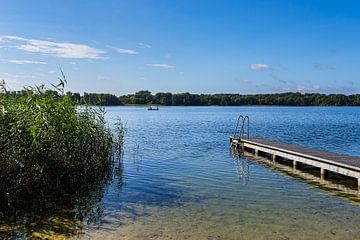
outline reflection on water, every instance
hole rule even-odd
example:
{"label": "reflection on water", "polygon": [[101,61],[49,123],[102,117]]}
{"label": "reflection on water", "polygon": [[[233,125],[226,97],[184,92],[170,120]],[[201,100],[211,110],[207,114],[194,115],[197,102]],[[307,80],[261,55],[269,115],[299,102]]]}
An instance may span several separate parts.
{"label": "reflection on water", "polygon": [[76,236],[82,233],[83,221],[90,222],[98,222],[103,208],[100,199],[93,199],[89,197],[73,199],[70,195],[57,200],[51,197],[39,199],[24,203],[22,206],[18,206],[16,210],[2,214],[0,226],[0,235],[2,239],[22,239],[32,237],[46,237],[50,236],[55,238],[65,236]]}
{"label": "reflection on water", "polygon": [[103,219],[104,205],[102,201],[106,188],[115,176],[117,178],[119,191],[121,191],[122,175],[123,167],[121,162],[114,162],[110,175],[105,175],[102,180],[90,186],[84,186],[76,191],[75,193],[71,193],[53,196],[44,196],[34,199],[20,199],[9,207],[2,206],[0,213],[0,239],[25,239],[29,238],[52,239],[62,239],[65,237],[75,238],[82,235],[84,225],[89,224],[101,224]]}
{"label": "reflection on water", "polygon": [[[297,169],[293,167],[290,160],[285,160],[281,163],[275,162],[267,158],[259,156],[255,156],[254,154],[244,151],[240,151],[232,148],[232,153],[236,162],[240,161],[245,162],[249,160],[255,161],[260,164],[264,164],[271,169],[279,173],[287,175],[300,180],[316,188],[327,191],[329,193],[335,196],[343,197],[346,199],[350,200],[355,204],[360,206],[360,191],[358,190],[357,181],[351,178],[334,174],[331,176],[329,176],[325,179],[320,176],[318,168],[308,166],[301,168],[298,163]],[[238,169],[238,163],[235,163],[235,165]],[[243,158],[239,157],[243,155]],[[242,173],[241,176],[245,176]]]}
{"label": "reflection on water", "polygon": [[164,107],[158,112],[136,107],[109,107],[107,117],[110,123],[120,116],[127,123],[128,129],[123,161],[113,169],[111,177],[90,189],[56,199],[50,197],[26,203],[21,207],[4,212],[5,208],[0,209],[0,239],[13,238],[22,239],[30,237],[53,238],[116,239],[360,239],[360,217],[359,196],[350,184],[344,183],[347,179],[322,180],[310,169],[293,169],[285,164],[274,164],[264,158],[229,152],[229,136],[239,112],[252,117],[251,131],[259,136],[352,155],[360,157],[360,108],[348,108],[220,107]]}
{"label": "reflection on water", "polygon": [[245,158],[242,157],[242,152],[232,148],[231,151],[232,155],[233,153],[234,164],[240,181],[244,183],[244,185],[247,185],[250,179],[250,167],[249,160]]}

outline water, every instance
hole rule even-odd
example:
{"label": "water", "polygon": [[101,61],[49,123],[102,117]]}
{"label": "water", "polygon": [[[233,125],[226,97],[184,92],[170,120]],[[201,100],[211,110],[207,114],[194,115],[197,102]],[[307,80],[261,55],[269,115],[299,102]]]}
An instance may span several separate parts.
{"label": "water", "polygon": [[[18,221],[14,224],[3,224],[0,228],[0,233],[12,232],[19,239],[31,236],[57,238],[62,239],[64,235],[71,238],[128,239],[360,239],[360,196],[354,188],[352,181],[341,179],[330,181],[320,181],[311,170],[294,172],[285,166],[273,166],[260,157],[238,156],[229,150],[229,137],[232,132],[238,113],[250,115],[251,125],[251,134],[274,140],[278,140],[360,157],[360,108],[356,107],[177,107],[163,107],[158,111],[148,111],[142,107],[108,107],[107,117],[110,124],[119,117],[127,123],[128,130],[123,162],[117,166],[112,181],[100,186],[83,200],[70,196],[73,202],[57,203],[57,210],[47,213],[52,206],[29,210],[23,215],[30,219],[35,219],[28,216],[37,215],[36,222],[31,225],[31,221]],[[43,203],[34,203],[37,207]]]}

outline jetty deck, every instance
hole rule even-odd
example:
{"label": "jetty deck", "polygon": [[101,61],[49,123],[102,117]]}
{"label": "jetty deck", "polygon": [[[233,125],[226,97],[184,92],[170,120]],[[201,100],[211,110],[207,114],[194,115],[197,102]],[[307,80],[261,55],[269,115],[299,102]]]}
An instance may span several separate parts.
{"label": "jetty deck", "polygon": [[298,162],[319,168],[322,179],[328,171],[347,176],[357,179],[357,182],[360,190],[360,157],[354,157],[352,156],[334,153],[287,143],[272,141],[261,138],[253,137],[242,138],[238,137],[230,137],[230,141],[232,146],[253,152],[255,155],[262,154],[266,154],[270,155],[272,160],[276,161],[278,157],[290,160],[293,162],[293,166],[295,169]]}

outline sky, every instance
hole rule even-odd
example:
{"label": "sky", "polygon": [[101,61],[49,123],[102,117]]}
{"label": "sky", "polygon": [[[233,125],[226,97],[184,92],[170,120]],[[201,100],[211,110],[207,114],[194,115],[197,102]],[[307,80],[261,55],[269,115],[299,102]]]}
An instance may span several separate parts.
{"label": "sky", "polygon": [[231,93],[247,94],[284,92],[323,93],[360,93],[360,1],[304,0],[278,0],[274,1],[258,0],[215,1],[211,0],[167,0],[77,1],[65,0],[59,1],[39,0],[35,1],[1,0],[0,7],[0,78],[6,81],[8,90],[19,90],[25,86],[44,83],[57,83],[61,67],[68,80],[67,90],[75,92],[103,92],[119,95],[133,93],[140,90],[148,90],[152,92]]}

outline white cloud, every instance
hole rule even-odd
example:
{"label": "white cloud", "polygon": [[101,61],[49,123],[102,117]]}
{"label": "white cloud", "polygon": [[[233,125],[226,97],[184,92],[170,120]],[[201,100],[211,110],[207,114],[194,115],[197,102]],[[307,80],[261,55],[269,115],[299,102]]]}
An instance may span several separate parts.
{"label": "white cloud", "polygon": [[314,63],[314,68],[318,70],[334,70],[336,69],[333,65],[321,63],[316,63],[315,65]]}
{"label": "white cloud", "polygon": [[0,41],[4,42],[19,41],[24,41],[27,39],[15,36],[0,36]]}
{"label": "white cloud", "polygon": [[152,46],[148,44],[144,43],[138,43],[139,48],[149,48],[147,49],[152,48]]}
{"label": "white cloud", "polygon": [[175,67],[172,65],[160,63],[156,63],[154,64],[147,64],[147,66],[160,68],[167,69],[171,69]]}
{"label": "white cloud", "polygon": [[116,51],[121,54],[134,55],[138,54],[138,52],[134,50],[128,49],[119,48],[115,48]]}
{"label": "white cloud", "polygon": [[32,75],[24,73],[17,73],[15,74],[7,72],[0,72],[0,79],[5,80],[6,85],[7,89],[11,91],[16,90],[22,89],[25,85],[31,85],[35,83],[38,83],[41,78],[43,77],[38,74],[36,75]]}
{"label": "white cloud", "polygon": [[0,42],[17,42],[18,44],[14,46],[16,48],[20,50],[35,53],[40,53],[52,55],[58,57],[67,58],[90,59],[102,59],[106,58],[102,56],[105,52],[101,50],[91,47],[87,45],[63,42],[58,42],[42,40],[38,40],[25,38],[14,36],[0,36]]}
{"label": "white cloud", "polygon": [[258,64],[251,64],[250,67],[251,69],[256,71],[265,70],[269,69],[270,67],[269,65],[261,63],[256,63]]}
{"label": "white cloud", "polygon": [[96,78],[98,81],[106,81],[108,78],[106,76],[102,75],[97,75]]}
{"label": "white cloud", "polygon": [[0,76],[1,78],[5,78],[5,82],[7,78],[12,79],[19,79],[23,78],[34,79],[38,77],[39,76],[22,73],[19,73],[15,74],[7,72],[0,72]]}
{"label": "white cloud", "polygon": [[320,86],[316,85],[312,86],[308,86],[301,85],[297,86],[296,90],[299,92],[317,92],[321,90]]}
{"label": "white cloud", "polygon": [[48,63],[40,61],[24,60],[8,60],[9,63],[20,64],[41,64],[45,65]]}
{"label": "white cloud", "polygon": [[281,91],[290,92],[291,90],[291,88],[287,87],[283,87],[282,86]]}
{"label": "white cloud", "polygon": [[277,81],[283,84],[287,85],[288,83],[288,82],[282,79],[277,75],[273,73],[271,73],[270,76],[274,81]]}

